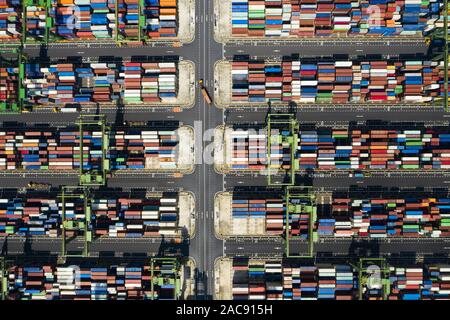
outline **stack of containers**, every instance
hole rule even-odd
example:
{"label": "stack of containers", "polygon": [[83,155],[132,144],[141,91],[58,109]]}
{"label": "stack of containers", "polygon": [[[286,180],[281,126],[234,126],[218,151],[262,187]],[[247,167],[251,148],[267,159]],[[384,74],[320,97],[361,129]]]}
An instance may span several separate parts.
{"label": "stack of containers", "polygon": [[160,63],[142,63],[143,73],[141,80],[142,94],[142,100],[144,103],[155,102],[159,102],[165,98],[176,98],[176,75],[177,71],[175,62],[168,62]]}
{"label": "stack of containers", "polygon": [[0,0],[0,42],[19,41],[21,36],[22,28],[22,0]]}
{"label": "stack of containers", "polygon": [[[80,167],[80,160],[79,131],[64,131],[67,129],[48,129],[32,131],[12,130],[0,132],[0,170],[72,170]],[[157,131],[127,130],[125,131],[111,131],[110,136],[110,147],[107,156],[111,161],[112,170],[129,169],[177,169],[177,153],[178,137],[175,131]],[[84,131],[83,136],[83,167],[89,170],[99,170],[102,166],[102,136],[100,131]]]}
{"label": "stack of containers", "polygon": [[293,300],[317,300],[318,286],[317,276],[317,272],[316,267],[312,266],[299,266],[292,269],[293,289]]}
{"label": "stack of containers", "polygon": [[431,169],[438,170],[450,168],[450,156],[448,152],[450,143],[450,135],[444,130],[437,129],[403,130],[371,130],[365,129],[348,131],[342,130],[319,129],[314,131],[299,131],[298,146],[296,157],[301,170],[309,169],[328,170],[345,169],[349,170],[368,169],[372,170],[403,169],[415,170],[422,169]]}
{"label": "stack of containers", "polygon": [[115,170],[128,169],[146,169],[151,168],[155,169],[168,170],[177,168],[177,156],[178,136],[176,131],[149,131],[132,129],[124,131],[116,131],[110,135],[111,147],[108,156],[111,161],[111,169]]}
{"label": "stack of containers", "polygon": [[[86,222],[86,217],[84,207],[84,200],[78,198],[70,201],[67,201],[64,203],[65,207],[65,220],[69,222],[74,222],[75,224],[78,222]],[[67,238],[75,237],[79,235],[83,235],[84,231],[76,230],[66,230],[65,234]],[[58,213],[62,218],[63,210],[63,203],[58,201]],[[90,226],[87,227],[90,229]]]}
{"label": "stack of containers", "polygon": [[[266,300],[282,300],[283,296],[283,285],[282,264],[277,261],[267,261],[265,264],[265,269],[266,291]],[[261,299],[257,294],[251,298],[256,299]],[[250,288],[250,292],[252,292],[252,288]],[[261,296],[262,299],[265,296]]]}
{"label": "stack of containers", "polygon": [[426,1],[410,0],[403,1],[395,0],[365,0],[361,1],[351,0],[328,1],[314,0],[307,1],[291,0],[232,0],[231,4],[232,16],[232,36],[263,37],[312,37],[349,36],[371,36],[375,37],[388,36],[423,36],[438,27],[438,22],[441,2],[437,0]]}
{"label": "stack of containers", "polygon": [[[252,297],[256,299],[312,300],[351,300],[358,299],[358,272],[351,265],[309,266],[296,264],[284,265],[275,261],[250,262],[246,260],[233,259],[233,299],[248,299]],[[390,267],[389,275],[390,287],[388,299],[393,300],[448,299],[450,295],[450,267],[441,265],[427,265],[419,267]],[[371,288],[363,287],[363,298],[369,300],[382,300],[382,287],[375,286]],[[253,288],[254,296],[249,293],[249,288]],[[259,289],[260,295],[255,294]]]}
{"label": "stack of containers", "polygon": [[443,63],[435,61],[407,60],[403,61],[392,60],[378,61],[366,61],[362,58],[355,61],[338,61],[332,62],[303,60],[293,57],[289,57],[280,62],[265,62],[261,60],[237,61],[232,61],[232,102],[253,103],[282,102],[295,101],[301,103],[329,103],[338,104],[371,102],[372,103],[428,103],[443,95]]}
{"label": "stack of containers", "polygon": [[291,134],[289,130],[284,130],[272,129],[270,139],[270,151],[269,168],[276,170],[290,170],[292,165],[291,160],[292,151],[291,144],[289,140]]}
{"label": "stack of containers", "polygon": [[18,68],[10,67],[0,67],[0,104],[5,103],[7,104],[16,103],[18,99]]}
{"label": "stack of containers", "polygon": [[254,32],[254,30],[250,30],[249,23],[249,7],[248,0],[244,0],[240,1],[234,0],[236,1],[232,1],[232,14],[231,18],[232,28],[233,35],[246,35],[251,32]]}
{"label": "stack of containers", "polygon": [[427,271],[430,278],[424,281],[424,288],[421,299],[423,300],[427,300],[431,299],[435,300],[442,299],[448,300],[450,297],[450,268],[447,266],[429,266]]}
{"label": "stack of containers", "polygon": [[78,145],[74,139],[66,140],[64,134],[75,134],[70,132],[59,132],[55,130],[49,131],[6,131],[0,132],[0,153],[2,159],[0,163],[0,170],[42,170],[75,169],[75,155]]}
{"label": "stack of containers", "polygon": [[96,235],[114,237],[135,237],[158,236],[172,236],[176,235],[178,224],[178,207],[177,198],[165,197],[152,199],[122,198],[117,199],[115,197],[108,199],[95,199],[92,206],[94,222],[93,228]]}
{"label": "stack of containers", "polygon": [[177,93],[177,66],[176,62],[126,63],[107,63],[53,64],[47,65],[33,64],[25,64],[26,76],[24,82],[28,102],[41,105],[54,104],[63,105],[73,103],[79,104],[90,103],[116,103],[120,100],[126,104],[133,103],[157,103],[167,98],[175,98]]}
{"label": "stack of containers", "polygon": [[249,290],[249,281],[248,270],[249,272],[248,260],[242,259],[234,258],[232,262],[232,270],[233,274],[232,285],[232,292],[233,300],[248,300]]}
{"label": "stack of containers", "polygon": [[277,37],[282,36],[283,26],[283,9],[281,0],[270,1],[266,1],[265,14],[265,36],[268,37],[273,37],[273,36]]}
{"label": "stack of containers", "polygon": [[53,34],[66,40],[78,40],[82,41],[101,40],[111,40],[113,36],[115,27],[115,0],[52,0],[52,6],[49,12],[49,16],[53,19],[54,25],[50,30]]}
{"label": "stack of containers", "polygon": [[295,300],[321,300],[325,299],[332,300],[349,300],[356,299],[357,295],[356,276],[357,274],[350,265],[338,265],[327,267],[308,266],[296,265],[284,265],[277,261],[272,261],[250,262],[233,259],[233,299],[272,299]]}
{"label": "stack of containers", "polygon": [[410,268],[412,267],[402,268],[397,268],[391,267],[391,274],[390,278],[391,286],[391,291],[389,297],[390,300],[421,300],[421,292],[423,287],[424,281],[424,270],[420,267]]}
{"label": "stack of containers", "polygon": [[257,218],[262,217],[266,219],[266,232],[269,234],[279,235],[283,233],[283,229],[285,216],[285,204],[282,198],[263,197],[265,198],[258,197],[256,198],[240,195],[235,193],[232,200],[232,215],[233,219],[248,218]]}
{"label": "stack of containers", "polygon": [[[96,236],[123,237],[168,236],[176,236],[178,229],[178,201],[176,197],[149,198],[145,199],[137,198],[119,198],[115,197],[105,198],[95,196],[92,201],[92,228]],[[57,237],[60,233],[62,209],[62,203],[54,196],[35,197],[26,195],[16,195],[11,197],[0,199],[0,236],[14,235],[19,236],[40,236]],[[66,220],[82,221],[84,218],[83,201],[78,199],[66,203]]]}
{"label": "stack of containers", "polygon": [[[249,96],[250,89],[253,90],[251,97],[255,99],[259,96],[264,93],[264,88],[265,78],[263,74],[258,74],[257,78],[263,77],[262,79],[258,79],[254,76],[252,87],[250,87],[249,78],[249,62],[244,62],[232,61],[232,101],[235,102],[250,99],[250,94]],[[262,90],[260,89],[262,86]]]}
{"label": "stack of containers", "polygon": [[136,39],[139,35],[140,31],[139,26],[139,8],[140,10],[139,0],[116,0],[118,4],[118,24],[119,34],[125,38],[129,38]]}
{"label": "stack of containers", "polygon": [[26,33],[27,37],[31,38],[38,41],[43,40],[45,35],[46,21],[46,8],[39,6],[27,6],[26,11],[25,24],[26,22]]}
{"label": "stack of containers", "polygon": [[231,132],[231,168],[234,169],[257,170],[265,169],[265,164],[267,160],[267,134],[256,134],[245,131],[237,130]]}
{"label": "stack of containers", "polygon": [[266,299],[266,295],[267,291],[266,286],[266,262],[256,262],[249,264],[248,269],[248,299],[251,300],[262,299]]}
{"label": "stack of containers", "polygon": [[55,199],[33,198],[27,198],[18,197],[14,198],[4,198],[0,199],[0,236],[16,235],[19,236],[45,236],[54,237],[58,236],[61,219],[59,212],[60,204],[57,203]]}
{"label": "stack of containers", "polygon": [[[306,206],[310,205],[310,201],[305,199],[297,198],[289,198],[289,219],[288,223],[289,227],[289,235],[292,237],[300,237],[304,239],[308,238],[309,234],[310,214],[303,209],[306,204]],[[284,229],[287,227],[283,224]],[[284,222],[286,218],[284,216]]]}
{"label": "stack of containers", "polygon": [[[49,12],[49,16],[53,19],[54,25],[50,30],[56,36],[66,40],[78,40],[82,41],[103,40],[112,40],[116,31],[115,0],[52,0],[52,5]],[[118,18],[117,25],[119,34],[126,39],[137,39],[140,34],[152,39],[172,37],[177,37],[177,20],[178,16],[177,7],[177,0],[145,0],[141,8],[139,0],[117,0],[118,14]],[[140,13],[144,22],[141,31],[140,26]],[[30,12],[34,10],[34,7],[30,7]]]}
{"label": "stack of containers", "polygon": [[121,67],[121,72],[119,75],[121,83],[124,87],[122,99],[125,103],[138,103],[142,102],[142,90],[141,92],[142,85],[141,81],[142,77],[142,67],[140,63],[128,62],[130,63],[124,63]]}
{"label": "stack of containers", "polygon": [[156,38],[177,37],[177,20],[178,16],[177,5],[177,0],[145,0],[143,13],[146,20],[146,26],[144,30],[146,36],[151,39]]}
{"label": "stack of containers", "polygon": [[355,236],[377,238],[385,238],[391,236],[414,237],[446,237],[450,236],[448,223],[448,219],[450,212],[450,199],[442,198],[416,198],[394,199],[360,199],[338,198],[333,200],[331,216],[324,218],[319,217],[316,226],[319,236],[331,236],[344,237]]}
{"label": "stack of containers", "polygon": [[9,268],[8,285],[8,298],[15,300],[137,300],[166,298],[173,298],[175,289],[173,272],[163,265],[152,274],[149,266],[139,266],[135,267],[127,266],[91,267],[82,267],[24,266],[16,266]]}

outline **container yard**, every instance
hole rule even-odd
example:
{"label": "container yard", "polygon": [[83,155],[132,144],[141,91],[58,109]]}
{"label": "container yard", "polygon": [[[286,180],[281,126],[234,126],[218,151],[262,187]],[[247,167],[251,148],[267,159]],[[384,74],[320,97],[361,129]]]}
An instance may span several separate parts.
{"label": "container yard", "polygon": [[[59,191],[34,192],[30,190],[23,192],[14,192],[10,190],[2,190],[3,195],[0,199],[0,236],[31,237],[43,236],[52,238],[61,237],[62,214],[64,210],[66,220],[77,221],[86,221],[88,228],[95,238],[102,237],[122,238],[157,237],[179,237],[184,233],[193,235],[196,221],[192,219],[195,213],[195,201],[194,196],[191,192],[169,193],[149,193],[139,196],[131,196],[130,192],[116,191],[101,191],[90,195],[87,206],[90,210],[88,219],[83,198],[76,198],[64,202]],[[74,231],[70,236],[78,236]]]}
{"label": "container yard", "polygon": [[[226,314],[246,314],[246,300],[267,300],[247,314],[274,315],[279,311],[271,300],[290,300],[298,313],[297,300],[450,300],[450,137],[448,72],[449,0],[0,0],[0,295],[1,300],[171,300],[163,311],[205,317],[223,310],[192,305],[187,300],[240,300],[239,306],[225,301]],[[156,301],[147,310],[155,311]]]}
{"label": "container yard", "polygon": [[[103,62],[91,63],[25,63],[25,76],[22,84],[25,91],[24,104],[37,110],[47,107],[59,107],[63,111],[73,111],[73,107],[81,110],[98,106],[108,107],[116,109],[118,105],[123,105],[128,108],[137,107],[170,107],[191,108],[194,103],[195,88],[184,84],[189,83],[194,84],[195,65],[189,61],[163,62],[149,58],[153,62],[115,62],[107,63]],[[7,69],[5,75],[7,79],[3,81],[10,92],[17,79],[17,69]]]}
{"label": "container yard", "polygon": [[[313,191],[315,202],[314,208],[316,213],[311,220],[310,212],[305,208],[293,213],[291,207],[289,215],[290,236],[299,236],[303,240],[308,240],[308,227],[311,223],[314,241],[326,238],[368,238],[372,239],[401,238],[446,238],[450,237],[449,228],[450,201],[447,189],[423,191],[419,192],[405,189],[394,192],[388,190],[377,192],[371,192],[367,190],[362,190],[358,192],[345,190],[335,191]],[[238,236],[283,236],[286,232],[286,226],[287,198],[282,189],[265,190],[251,191],[222,192],[216,195],[215,202],[215,229],[217,234],[223,238]]]}
{"label": "container yard", "polygon": [[5,67],[1,66],[0,69],[0,105],[2,110],[6,110],[11,106],[18,103],[17,102],[19,98],[18,91],[18,68],[10,67]]}
{"label": "container yard", "polygon": [[15,42],[20,42],[20,40],[22,29],[22,4],[20,0],[0,0],[0,42],[6,43]]}
{"label": "container yard", "polygon": [[[378,127],[371,128],[367,126],[342,127],[338,128],[314,126],[307,129],[301,125],[297,137],[297,141],[294,145],[295,151],[292,161],[295,171],[315,170],[319,171],[360,170],[380,171],[399,170],[447,170],[449,165],[447,157],[449,132],[447,126],[408,126],[408,124],[393,124],[388,124],[382,129]],[[223,172],[243,172],[247,171],[264,172],[267,168],[267,133],[257,127],[242,130],[238,128],[218,127],[216,137],[220,138],[225,147],[215,154],[215,166]],[[292,157],[289,153],[285,157]]]}
{"label": "container yard", "polygon": [[[188,173],[193,171],[194,157],[193,153],[194,137],[193,128],[182,126],[173,130],[157,130],[125,128],[112,130],[107,134],[109,142],[106,158],[109,162],[112,171],[122,171],[126,170],[155,172],[162,171],[176,171]],[[30,128],[12,128],[0,132],[0,171],[15,172],[31,172],[35,171],[65,172],[80,169],[80,138],[79,129],[75,127],[49,127],[45,129],[29,127]],[[103,157],[102,144],[102,131],[84,131],[83,138],[83,167],[88,170],[101,170]]]}
{"label": "container yard", "polygon": [[[232,259],[224,258],[215,262],[217,271],[216,282],[220,282],[221,291],[216,291],[216,298],[227,300],[359,300],[360,285],[357,268],[348,262],[339,264],[322,263],[318,265],[277,260],[268,260],[237,258]],[[387,300],[440,300],[449,298],[448,285],[450,268],[447,261],[424,265],[399,263],[387,267],[386,274],[387,285],[383,283],[382,287],[368,288],[362,284],[361,291],[361,300],[383,300],[382,291],[388,288],[386,296]]]}
{"label": "container yard", "polygon": [[215,75],[219,84],[216,93],[216,102],[219,107],[230,107],[259,106],[269,104],[287,104],[291,102],[297,103],[301,106],[316,105],[330,106],[335,105],[360,105],[368,107],[387,104],[419,106],[432,104],[443,96],[443,62],[422,60],[407,60],[400,58],[389,58],[385,60],[377,60],[361,57],[351,60],[301,59],[293,57],[284,58],[282,62],[276,61],[253,60],[245,61],[237,58],[233,61],[221,61],[215,65]]}
{"label": "container yard", "polygon": [[0,5],[0,41],[5,43],[10,42],[22,42],[28,44],[59,44],[63,43],[84,44],[108,44],[112,43],[120,45],[125,44],[152,44],[156,43],[183,44],[191,43],[195,36],[195,0],[147,0],[143,1],[133,0],[110,0],[106,1],[92,0],[60,0],[39,1],[27,0],[24,4],[18,0],[4,0]]}
{"label": "container yard", "polygon": [[312,1],[304,2],[296,0],[281,1],[255,0],[215,0],[214,12],[215,18],[218,22],[215,28],[215,40],[221,43],[236,41],[269,40],[283,40],[298,41],[311,39],[326,40],[343,40],[356,39],[365,41],[376,40],[382,37],[397,38],[408,40],[420,39],[437,29],[443,27],[442,1],[400,1],[394,0],[372,1],[355,1],[351,0],[341,1]]}
{"label": "container yard", "polygon": [[184,266],[174,259],[155,258],[147,262],[119,262],[108,264],[90,261],[84,261],[79,265],[69,264],[57,265],[50,263],[39,265],[29,263],[16,265],[13,261],[6,267],[6,275],[5,300],[12,300],[175,300],[181,298],[185,288],[183,282]]}

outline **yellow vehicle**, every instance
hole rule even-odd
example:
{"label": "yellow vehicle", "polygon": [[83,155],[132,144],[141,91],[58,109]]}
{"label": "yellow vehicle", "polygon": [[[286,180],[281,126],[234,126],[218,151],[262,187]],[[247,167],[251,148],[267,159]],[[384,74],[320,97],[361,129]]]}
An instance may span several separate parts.
{"label": "yellow vehicle", "polygon": [[208,105],[211,105],[212,101],[207,90],[204,86],[203,83],[204,83],[202,78],[198,82],[201,88],[201,91],[204,99]]}

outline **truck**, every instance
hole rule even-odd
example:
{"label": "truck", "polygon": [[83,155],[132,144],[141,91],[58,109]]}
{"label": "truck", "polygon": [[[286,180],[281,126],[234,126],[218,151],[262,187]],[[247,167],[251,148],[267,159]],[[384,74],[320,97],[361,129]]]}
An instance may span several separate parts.
{"label": "truck", "polygon": [[210,105],[212,104],[212,101],[207,90],[206,89],[203,84],[203,79],[201,79],[200,78],[199,83],[203,97],[207,104]]}

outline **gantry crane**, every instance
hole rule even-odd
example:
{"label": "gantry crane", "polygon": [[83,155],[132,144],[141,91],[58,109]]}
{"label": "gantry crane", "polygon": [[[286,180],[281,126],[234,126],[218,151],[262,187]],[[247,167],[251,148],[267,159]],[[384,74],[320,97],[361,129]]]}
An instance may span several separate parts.
{"label": "gantry crane", "polygon": [[[35,43],[39,43],[47,45],[49,43],[50,33],[50,29],[53,25],[53,19],[49,15],[51,8],[51,0],[24,0],[22,4],[23,5],[22,10],[23,17],[22,40],[22,44]],[[27,10],[29,6],[34,6],[40,8],[44,10],[45,18],[44,36],[40,39],[34,38],[30,39],[28,32],[27,25]]]}
{"label": "gantry crane", "polygon": [[[17,113],[24,111],[25,89],[23,85],[23,81],[25,77],[25,63],[26,57],[23,51],[23,47],[18,47],[14,48],[0,48],[0,65],[9,68],[17,68],[17,84],[16,101],[0,101],[0,113],[10,112]],[[15,58],[6,58],[7,54],[8,55]]]}
{"label": "gantry crane", "polygon": [[358,296],[359,300],[364,300],[364,288],[370,289],[370,287],[374,285],[381,286],[380,288],[383,300],[387,300],[390,292],[390,281],[389,277],[390,269],[386,259],[384,258],[360,258],[357,264],[352,266],[357,270],[358,274]]}
{"label": "gantry crane", "polygon": [[[156,257],[150,259],[151,285],[151,291],[152,293],[151,300],[154,300],[156,298],[154,289],[155,285],[162,285],[166,282],[174,286],[174,299],[177,300],[181,297],[181,292],[180,265],[177,258],[160,258]],[[163,266],[169,267],[162,269]],[[156,277],[155,273],[159,273]]]}
{"label": "gantry crane", "polygon": [[[92,241],[91,218],[91,203],[89,191],[86,187],[77,187],[63,186],[58,198],[61,200],[61,238],[62,236],[61,245],[61,251],[60,256],[63,260],[67,257],[89,257],[89,246]],[[78,238],[82,233],[83,241],[83,248],[81,254],[69,254],[67,250],[67,245],[71,239],[67,235],[68,230],[76,233]],[[68,219],[68,208],[73,211],[73,206],[68,204],[68,202],[77,201],[83,201],[83,212],[84,214],[82,219]]]}
{"label": "gantry crane", "polygon": [[7,268],[7,264],[4,257],[2,256],[0,256],[0,296],[1,300],[5,300],[8,294],[8,285],[7,280],[8,282]]}
{"label": "gantry crane", "polygon": [[[267,174],[269,186],[291,186],[295,184],[295,173],[298,169],[298,166],[295,160],[295,154],[297,147],[299,126],[295,113],[283,113],[279,114],[275,113],[269,113],[267,117]],[[289,144],[290,152],[290,168],[286,170],[281,170],[277,168],[275,172],[273,172],[272,153],[272,146],[274,143],[285,144]],[[274,181],[274,175],[279,175],[285,173],[286,179],[282,181]]]}
{"label": "gantry crane", "polygon": [[[309,258],[313,257],[314,243],[316,241],[316,237],[314,233],[314,227],[317,217],[316,195],[313,191],[312,187],[303,187],[285,186],[285,204],[286,208],[285,229],[285,253],[288,258]],[[295,237],[290,235],[291,226],[290,215],[294,214],[307,214],[309,218],[307,239],[308,243],[308,255],[301,255],[291,254],[290,245],[290,240]]]}
{"label": "gantry crane", "polygon": [[[105,115],[81,115],[78,120],[77,123],[79,127],[80,149],[80,167],[79,171],[80,177],[80,185],[87,186],[102,186],[106,184],[107,173],[110,171],[110,164],[107,156],[109,145],[109,129],[106,125]],[[85,148],[84,139],[84,133],[86,129],[101,131],[101,169],[90,169],[85,167],[84,162],[84,152]]]}

